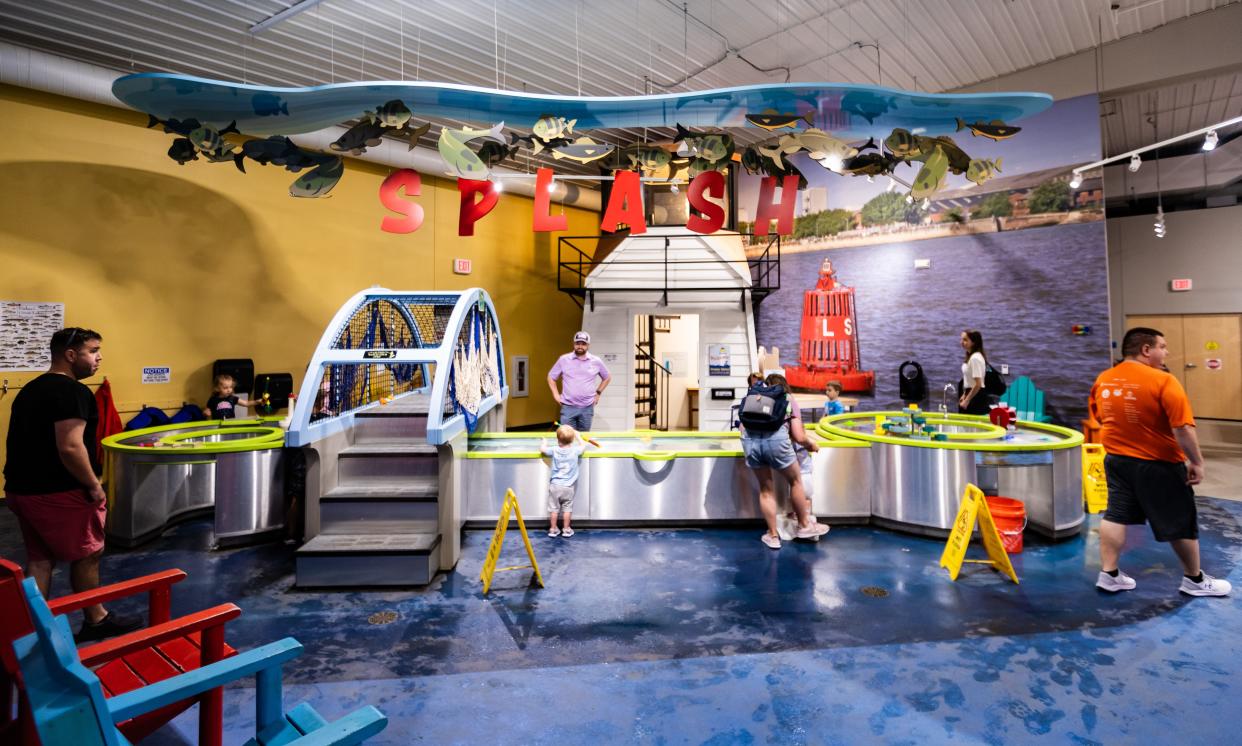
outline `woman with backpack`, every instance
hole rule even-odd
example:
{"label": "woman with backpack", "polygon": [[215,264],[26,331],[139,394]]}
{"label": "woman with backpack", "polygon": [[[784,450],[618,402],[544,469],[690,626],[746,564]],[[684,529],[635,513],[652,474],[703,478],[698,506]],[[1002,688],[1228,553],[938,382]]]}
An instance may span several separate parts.
{"label": "woman with backpack", "polygon": [[962,393],[959,399],[959,413],[979,415],[988,415],[990,406],[985,385],[988,367],[981,333],[976,330],[964,330],[961,334],[960,342],[965,354],[962,366],[962,377],[959,389]]}
{"label": "woman with backpack", "polygon": [[741,438],[747,466],[753,470],[759,483],[760,508],[769,529],[760,539],[771,549],[780,549],[774,479],[774,472],[778,472],[789,482],[791,498],[799,526],[795,538],[812,539],[827,533],[829,527],[816,521],[810,513],[791,436],[813,453],[819,447],[805,435],[797,404],[793,403],[785,377],[772,373],[762,382],[755,383],[748,391],[740,410]]}

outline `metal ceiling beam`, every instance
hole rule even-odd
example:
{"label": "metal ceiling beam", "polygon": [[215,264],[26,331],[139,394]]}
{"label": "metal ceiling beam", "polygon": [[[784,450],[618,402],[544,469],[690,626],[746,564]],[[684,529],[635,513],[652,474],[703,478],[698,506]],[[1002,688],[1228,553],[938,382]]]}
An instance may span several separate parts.
{"label": "metal ceiling beam", "polygon": [[253,36],[292,17],[311,9],[320,4],[323,0],[302,0],[278,13],[260,22],[253,25],[249,28],[249,33]]}

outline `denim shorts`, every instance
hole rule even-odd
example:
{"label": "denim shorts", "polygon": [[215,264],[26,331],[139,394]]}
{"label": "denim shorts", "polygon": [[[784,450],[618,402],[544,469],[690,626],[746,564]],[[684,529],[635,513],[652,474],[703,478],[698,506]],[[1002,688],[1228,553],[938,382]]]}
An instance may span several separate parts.
{"label": "denim shorts", "polygon": [[580,407],[564,404],[562,404],[560,411],[560,424],[573,427],[580,432],[587,432],[591,429],[593,418],[593,406],[584,406]]}
{"label": "denim shorts", "polygon": [[777,469],[785,469],[796,461],[795,451],[786,426],[782,426],[779,430],[771,433],[746,433],[741,439],[747,467],[756,468],[765,466]]}

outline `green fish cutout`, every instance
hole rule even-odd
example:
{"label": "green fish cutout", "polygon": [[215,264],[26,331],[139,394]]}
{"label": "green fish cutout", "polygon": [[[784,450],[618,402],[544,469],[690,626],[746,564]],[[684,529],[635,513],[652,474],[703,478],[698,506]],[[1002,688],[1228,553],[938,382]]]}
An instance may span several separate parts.
{"label": "green fish cutout", "polygon": [[577,120],[566,120],[560,117],[545,115],[536,121],[532,129],[533,135],[546,143],[550,141],[572,133]]}
{"label": "green fish cutout", "polygon": [[438,141],[439,153],[451,172],[461,178],[476,180],[486,180],[490,175],[490,171],[477,154],[467,147],[467,143],[476,139],[485,138],[504,144],[505,140],[502,133],[505,122],[501,122],[490,129],[480,129],[464,128],[460,130],[442,128]]}
{"label": "green fish cutout", "polygon": [[924,143],[924,153],[930,153],[939,147],[949,159],[949,169],[952,173],[961,175],[966,172],[969,167],[971,159],[956,143],[950,136],[941,136],[934,138],[924,138],[930,142]]}
{"label": "green fish cutout", "polygon": [[758,114],[748,114],[744,117],[749,123],[769,131],[788,127],[796,129],[798,121],[805,121],[809,127],[814,125],[814,112],[808,111],[805,115],[783,114],[770,109]]}
{"label": "green fish cutout", "polygon": [[945,178],[949,165],[949,159],[942,149],[938,147],[928,157],[915,179],[910,194],[916,199],[922,199],[931,195],[939,189]]}
{"label": "green fish cutout", "polygon": [[671,154],[662,148],[648,146],[639,144],[628,148],[623,151],[629,161],[631,168],[637,168],[644,172],[652,172],[669,165],[672,159]]}
{"label": "green fish cutout", "polygon": [[299,176],[290,187],[290,196],[304,198],[315,198],[327,196],[340,180],[344,170],[342,158],[336,157],[333,161],[329,161]]}
{"label": "green fish cutout", "polygon": [[957,117],[957,132],[968,128],[974,136],[982,136],[997,141],[1009,138],[1021,131],[1020,127],[1008,125],[1000,120],[993,120],[989,123],[978,122],[968,123]]}
{"label": "green fish cutout", "polygon": [[367,114],[372,120],[389,128],[402,128],[409,122],[412,116],[411,110],[399,99],[394,99],[383,104],[372,114]]}
{"label": "green fish cutout", "polygon": [[966,172],[966,178],[977,185],[981,185],[1001,171],[1001,159],[999,158],[993,161],[984,159],[972,159]]}
{"label": "green fish cutout", "polygon": [[928,138],[922,138],[903,128],[895,128],[884,141],[886,148],[895,156],[903,160],[917,160],[924,156],[922,148],[923,142]]}

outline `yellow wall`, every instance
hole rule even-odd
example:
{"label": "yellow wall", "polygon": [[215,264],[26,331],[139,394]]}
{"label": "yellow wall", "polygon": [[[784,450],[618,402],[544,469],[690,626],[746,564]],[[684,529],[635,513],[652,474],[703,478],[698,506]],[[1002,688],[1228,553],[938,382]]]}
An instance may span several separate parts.
{"label": "yellow wall", "polygon": [[[349,158],[344,177],[327,199],[294,199],[287,192],[296,174],[247,161],[244,175],[230,163],[192,162],[181,167],[165,155],[174,137],[146,127],[146,115],[0,85],[0,300],[65,303],[65,324],[94,328],[104,335],[102,375],[109,379],[123,419],[144,404],[173,409],[188,400],[203,404],[210,393],[210,365],[217,358],[253,358],[257,372],[291,372],[299,385],[316,342],[338,307],[354,293],[375,284],[398,290],[446,290],[479,286],[490,292],[498,312],[507,356],[530,355],[531,397],[509,400],[508,423],[514,425],[554,420],[554,405],[542,379],[557,355],[567,351],[583,316],[570,297],[556,290],[557,234],[532,233],[530,199],[508,193],[468,238],[457,236],[458,198],[455,182],[423,175],[424,226],[414,234],[394,235],[378,230],[386,210],[378,203],[378,186],[391,169]],[[569,235],[597,235],[599,218],[587,211],[569,209]],[[141,384],[143,366],[170,366],[170,384]],[[0,398],[0,431],[6,432],[14,389]],[[473,259],[474,273],[464,277],[451,272],[454,257]],[[36,372],[0,372],[12,388],[34,377]]]}

